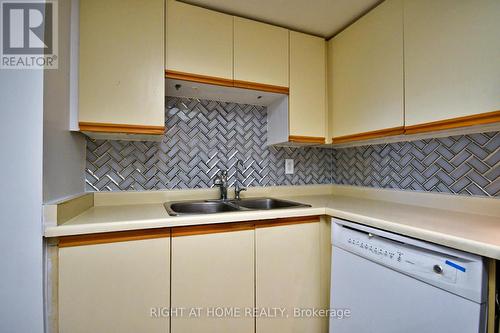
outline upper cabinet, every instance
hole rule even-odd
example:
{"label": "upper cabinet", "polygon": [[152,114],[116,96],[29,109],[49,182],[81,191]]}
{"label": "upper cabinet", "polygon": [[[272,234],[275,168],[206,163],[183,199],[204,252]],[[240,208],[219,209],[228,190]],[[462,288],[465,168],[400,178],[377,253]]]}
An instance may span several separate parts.
{"label": "upper cabinet", "polygon": [[95,0],[80,0],[79,86],[79,122],[80,130],[92,136],[112,133],[162,136],[164,129],[164,0],[109,0],[105,1]]}
{"label": "upper cabinet", "polygon": [[499,16],[500,4],[498,0],[465,1],[447,0],[405,0],[404,13],[405,81],[405,124],[409,133],[500,121],[499,112],[491,113],[500,110],[500,44],[499,40],[500,24]]}
{"label": "upper cabinet", "polygon": [[330,128],[334,143],[338,143],[404,133],[403,90],[403,7],[402,0],[387,0],[357,21],[330,41],[329,54],[329,81],[331,85],[328,92],[330,96]]}
{"label": "upper cabinet", "polygon": [[326,130],[325,123],[327,115],[326,106],[326,77],[325,73],[326,67],[326,41],[322,38],[291,31],[290,30],[290,84],[289,107],[289,134],[292,139],[300,140],[302,138],[317,138],[319,143],[325,143]]}
{"label": "upper cabinet", "polygon": [[[233,80],[233,16],[224,14],[172,0],[167,0],[167,20],[166,27],[167,31],[166,48],[166,71],[182,72],[184,74],[193,74]],[[180,73],[167,73],[171,75]]]}
{"label": "upper cabinet", "polygon": [[[259,85],[268,85],[288,88],[289,84],[289,31],[286,29],[238,17],[234,17],[234,74],[235,86],[246,88],[259,88]],[[282,89],[276,92],[287,92],[289,89]]]}

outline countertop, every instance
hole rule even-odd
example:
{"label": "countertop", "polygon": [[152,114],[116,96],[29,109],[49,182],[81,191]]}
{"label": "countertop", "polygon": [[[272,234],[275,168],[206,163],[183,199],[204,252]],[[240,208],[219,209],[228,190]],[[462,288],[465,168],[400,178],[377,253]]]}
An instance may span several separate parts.
{"label": "countertop", "polygon": [[279,209],[268,211],[227,212],[223,213],[200,215],[169,216],[161,203],[152,203],[96,206],[92,207],[61,225],[46,226],[44,236],[49,237],[106,232],[192,225],[246,221],[304,216],[327,215],[378,228],[472,253],[500,260],[500,217],[483,214],[435,208],[382,200],[377,200],[334,194],[323,194],[321,195],[286,196],[281,195],[276,197],[312,205],[311,207],[303,208]]}

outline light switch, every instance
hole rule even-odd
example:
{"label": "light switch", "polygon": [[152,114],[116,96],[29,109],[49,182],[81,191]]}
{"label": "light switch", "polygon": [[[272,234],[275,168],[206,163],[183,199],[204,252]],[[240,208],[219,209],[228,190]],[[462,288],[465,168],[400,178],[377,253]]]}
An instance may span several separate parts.
{"label": "light switch", "polygon": [[293,174],[294,172],[294,160],[292,159],[285,159],[285,174]]}

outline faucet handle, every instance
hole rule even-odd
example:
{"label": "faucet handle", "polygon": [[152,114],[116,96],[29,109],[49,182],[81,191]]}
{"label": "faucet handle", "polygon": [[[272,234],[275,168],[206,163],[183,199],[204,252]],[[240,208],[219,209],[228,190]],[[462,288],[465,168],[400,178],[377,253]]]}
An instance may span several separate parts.
{"label": "faucet handle", "polygon": [[240,187],[238,184],[235,188],[235,198],[236,200],[240,200],[241,198],[240,199],[240,194],[242,191],[246,191],[248,189],[245,187]]}

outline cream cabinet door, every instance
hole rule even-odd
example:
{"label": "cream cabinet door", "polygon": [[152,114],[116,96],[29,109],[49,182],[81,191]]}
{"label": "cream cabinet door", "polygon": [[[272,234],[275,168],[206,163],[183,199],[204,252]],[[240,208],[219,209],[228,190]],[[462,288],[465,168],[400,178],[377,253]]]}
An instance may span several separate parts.
{"label": "cream cabinet door", "polygon": [[326,43],[323,38],[312,36],[297,32],[290,31],[290,83],[289,106],[289,123],[291,136],[321,137],[325,138],[326,121],[327,117],[326,102]]}
{"label": "cream cabinet door", "polygon": [[[172,236],[172,309],[185,309],[183,315],[179,312],[172,316],[171,331],[178,333],[214,333],[225,332],[254,333],[254,317],[245,315],[244,310],[254,308],[254,232],[251,225],[248,230],[232,231],[219,230],[215,233],[196,234],[197,227],[189,227],[187,234],[183,234],[182,229],[174,229]],[[240,317],[235,313],[220,313],[221,309],[234,310],[241,310]],[[208,231],[201,227],[201,233],[213,231]],[[192,309],[199,309],[199,317],[197,310]]]}
{"label": "cream cabinet door", "polygon": [[500,1],[496,0],[405,0],[404,11],[405,80],[405,125],[409,126],[500,110]]}
{"label": "cream cabinet door", "polygon": [[[84,333],[135,332],[168,332],[169,328],[168,310],[169,306],[170,274],[170,240],[168,236],[161,238],[67,247],[60,247],[59,253],[59,332]],[[162,314],[156,317],[151,314]]]}
{"label": "cream cabinet door", "polygon": [[289,33],[287,29],[258,22],[238,17],[234,17],[234,80],[285,87],[289,87]]}
{"label": "cream cabinet door", "polygon": [[154,126],[164,128],[164,0],[150,0],[146,1],[136,0],[80,0],[79,91],[79,119],[81,130],[86,126],[98,124],[134,125],[128,128]]}
{"label": "cream cabinet door", "polygon": [[166,69],[169,70],[228,79],[233,80],[233,16],[224,14],[172,0],[167,0],[167,27],[166,56]]}
{"label": "cream cabinet door", "polygon": [[256,317],[256,333],[319,332],[323,332],[324,322],[329,318],[309,318],[300,313],[295,313],[295,309],[322,309],[321,264],[321,250],[320,221],[300,224],[266,227],[256,226],[255,242],[256,250],[256,308],[277,308],[286,309],[283,315],[279,314],[276,318],[268,317]]}
{"label": "cream cabinet door", "polygon": [[333,95],[330,106],[332,134],[334,138],[355,135],[364,133],[398,128],[401,132],[404,124],[403,101],[403,7],[402,0],[387,0],[357,21],[331,40],[330,64],[333,67],[330,72],[332,85],[329,89],[329,93]]}

